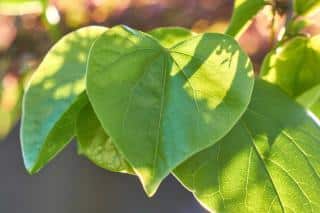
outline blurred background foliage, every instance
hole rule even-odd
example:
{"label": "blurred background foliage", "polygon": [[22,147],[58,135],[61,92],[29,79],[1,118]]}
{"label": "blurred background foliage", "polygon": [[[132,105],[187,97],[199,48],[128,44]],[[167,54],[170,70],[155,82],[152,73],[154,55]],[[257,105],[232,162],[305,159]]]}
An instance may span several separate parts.
{"label": "blurred background foliage", "polygon": [[[162,26],[180,26],[189,28],[196,32],[224,32],[228,25],[232,12],[233,0],[76,0],[72,1],[58,0],[0,0],[0,120],[0,140],[6,136],[19,119],[22,94],[27,81],[45,54],[55,41],[65,34],[78,28],[89,25],[113,26],[119,24],[124,24],[137,29],[145,31]],[[257,16],[251,25],[239,40],[240,44],[250,56],[254,64],[257,73],[265,55],[271,49],[275,42],[275,34],[281,30],[285,23],[284,15],[274,15],[271,7],[265,7]],[[302,33],[313,35],[320,33],[320,12],[307,15],[300,23],[304,25],[308,22],[308,26]],[[298,23],[295,28],[299,28]]]}

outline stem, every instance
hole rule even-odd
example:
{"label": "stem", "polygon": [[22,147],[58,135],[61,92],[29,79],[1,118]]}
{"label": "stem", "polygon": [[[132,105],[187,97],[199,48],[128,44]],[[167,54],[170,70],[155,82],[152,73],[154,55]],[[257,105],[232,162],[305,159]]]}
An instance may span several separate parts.
{"label": "stem", "polygon": [[272,6],[272,19],[270,25],[270,43],[272,47],[273,45],[275,40],[276,32],[275,26],[276,16],[276,8],[273,4]]}

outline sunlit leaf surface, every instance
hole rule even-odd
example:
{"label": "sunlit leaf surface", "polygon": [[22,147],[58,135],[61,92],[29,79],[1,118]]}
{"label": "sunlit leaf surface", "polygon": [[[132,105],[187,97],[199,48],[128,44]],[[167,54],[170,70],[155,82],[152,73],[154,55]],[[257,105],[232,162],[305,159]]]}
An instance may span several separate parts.
{"label": "sunlit leaf surface", "polygon": [[87,101],[84,91],[85,87],[85,77],[87,57],[90,48],[92,44],[100,34],[106,30],[106,28],[100,27],[86,27],[69,34],[62,38],[48,53],[33,76],[24,96],[21,133],[21,139],[24,162],[27,169],[30,173],[36,172],[68,144],[74,134],[75,123],[78,112]]}
{"label": "sunlit leaf surface", "polygon": [[193,37],[169,49],[163,47],[155,40],[146,34],[127,27],[118,26],[106,31],[93,45],[89,59],[87,77],[87,90],[90,101],[104,129],[114,140],[115,145],[128,161],[142,182],[147,195],[153,195],[161,182],[177,165],[192,155],[213,144],[228,132],[237,121],[246,108],[250,98],[253,85],[252,66],[249,59],[234,40],[228,36],[217,34],[205,34]]}
{"label": "sunlit leaf surface", "polygon": [[197,35],[188,29],[183,28],[179,27],[160,27],[162,28],[157,28],[149,32],[148,33],[159,41],[161,45],[167,48],[169,48],[176,44],[185,40],[192,37],[193,35]]}
{"label": "sunlit leaf surface", "polygon": [[[297,37],[290,40],[281,45],[276,49],[270,52],[265,59],[261,69],[261,77],[270,82],[278,85],[288,94],[295,99],[303,95],[313,88],[315,88],[312,93],[316,92],[316,88],[320,83],[320,74],[319,70],[320,64],[320,36],[316,36],[311,38],[303,37]],[[314,111],[319,111],[318,104],[313,105],[309,103],[313,100],[316,104],[316,97],[311,97],[307,93],[305,98],[301,97],[299,102],[306,106],[315,107]],[[306,100],[306,104],[302,102]]]}
{"label": "sunlit leaf surface", "polygon": [[320,127],[318,121],[312,119],[304,109],[297,104],[277,87],[260,80],[256,82],[252,99],[247,111],[237,125],[231,130],[229,134],[212,147],[196,155],[177,168],[174,172],[178,178],[196,197],[206,208],[214,212],[304,212],[320,212]]}

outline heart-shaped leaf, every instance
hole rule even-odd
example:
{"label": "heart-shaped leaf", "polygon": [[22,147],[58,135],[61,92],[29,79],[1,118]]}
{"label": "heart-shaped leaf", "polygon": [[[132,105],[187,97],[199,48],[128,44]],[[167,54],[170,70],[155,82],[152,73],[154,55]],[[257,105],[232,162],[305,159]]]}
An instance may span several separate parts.
{"label": "heart-shaped leaf", "polygon": [[262,78],[270,82],[278,85],[292,97],[296,98],[308,90],[317,85],[320,84],[320,74],[319,70],[320,64],[320,36],[316,36],[311,38],[301,37],[293,38],[269,53],[263,63],[261,70],[261,74]]}
{"label": "heart-shaped leaf", "polygon": [[[98,166],[110,171],[122,172],[131,174],[135,174],[132,169],[124,158],[119,152],[111,139],[103,129],[94,112],[91,105],[87,99],[87,104],[80,112],[77,120],[76,129],[78,141],[78,152],[86,157]],[[163,46],[170,47],[188,38],[191,38],[194,34],[189,30],[184,28],[178,27],[163,27],[152,30],[148,33],[158,40]]]}
{"label": "heart-shaped leaf", "polygon": [[192,191],[199,201],[208,209],[215,212],[320,212],[320,127],[318,121],[312,119],[305,110],[288,97],[278,88],[266,82],[260,80],[256,82],[251,102],[246,112],[237,125],[229,133],[226,137],[210,148],[197,154],[177,168],[174,173],[187,188]]}
{"label": "heart-shaped leaf", "polygon": [[264,0],[235,0],[234,5],[233,14],[230,23],[226,32],[226,34],[227,34],[234,37],[240,37],[242,33],[243,32],[244,32],[252,21],[253,17],[266,5],[266,1]]}
{"label": "heart-shaped leaf", "polygon": [[118,151],[114,145],[111,138],[107,135],[102,127],[95,114],[89,101],[87,99],[87,104],[80,110],[76,124],[76,133],[78,141],[78,153],[84,155],[94,163],[99,166],[110,171],[128,173],[133,173],[133,171],[127,162]]}
{"label": "heart-shaped leaf", "polygon": [[22,149],[25,166],[30,173],[36,172],[58,153],[71,139],[74,135],[75,121],[79,110],[87,103],[86,95],[84,94],[87,57],[90,48],[93,43],[107,28],[102,27],[86,27],[69,34],[62,38],[48,53],[33,76],[25,93],[23,101],[23,108],[21,132],[21,137]]}
{"label": "heart-shaped leaf", "polygon": [[254,80],[251,62],[235,41],[231,37],[218,34],[205,34],[193,37],[169,49],[162,46],[154,39],[148,35],[127,27],[118,26],[106,31],[93,45],[89,58],[87,74],[87,90],[89,98],[100,122],[106,131],[114,140],[115,145],[128,161],[142,182],[145,190],[149,196],[154,194],[162,179],[168,175],[172,169],[194,154],[213,144],[230,130],[245,110],[250,99]]}

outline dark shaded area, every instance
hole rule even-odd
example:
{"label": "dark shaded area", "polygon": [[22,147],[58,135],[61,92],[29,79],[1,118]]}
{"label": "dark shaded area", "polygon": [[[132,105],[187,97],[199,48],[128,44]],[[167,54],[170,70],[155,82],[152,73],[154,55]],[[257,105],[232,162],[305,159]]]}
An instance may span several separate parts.
{"label": "dark shaded area", "polygon": [[157,194],[151,199],[147,198],[137,178],[132,176],[108,172],[97,167],[84,158],[76,155],[75,143],[73,143],[58,156],[44,169],[39,174],[32,176],[28,175],[23,165],[19,140],[18,135],[18,127],[16,127],[12,133],[0,145],[0,167],[2,172],[0,176],[0,213],[7,213],[87,213],[91,212],[98,213],[164,213],[202,213],[206,212],[197,202],[193,197],[191,193],[187,191],[171,176],[166,179],[161,186]]}

